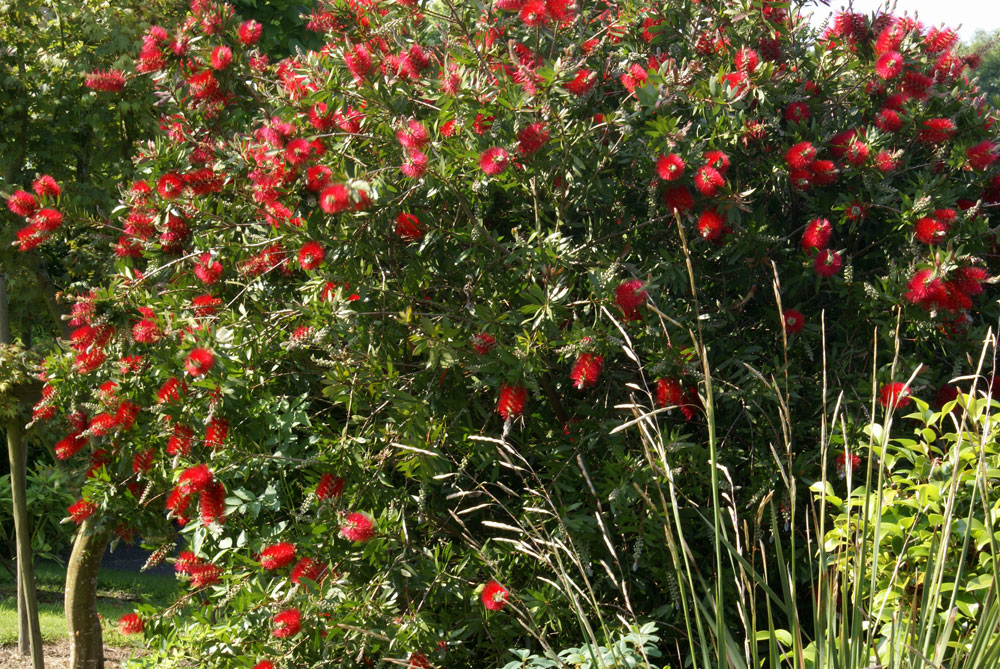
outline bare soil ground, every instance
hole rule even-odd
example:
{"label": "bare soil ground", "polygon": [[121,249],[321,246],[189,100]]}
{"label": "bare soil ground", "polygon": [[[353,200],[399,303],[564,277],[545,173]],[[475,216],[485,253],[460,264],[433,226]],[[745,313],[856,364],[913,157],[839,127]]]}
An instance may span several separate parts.
{"label": "bare soil ground", "polygon": [[[65,639],[51,644],[44,644],[44,658],[46,669],[69,669],[69,644]],[[31,663],[30,658],[21,656],[18,652],[16,646],[1,646],[0,651],[0,669],[31,669]],[[105,669],[118,669],[122,661],[128,658],[135,649],[131,648],[118,648],[105,645]]]}

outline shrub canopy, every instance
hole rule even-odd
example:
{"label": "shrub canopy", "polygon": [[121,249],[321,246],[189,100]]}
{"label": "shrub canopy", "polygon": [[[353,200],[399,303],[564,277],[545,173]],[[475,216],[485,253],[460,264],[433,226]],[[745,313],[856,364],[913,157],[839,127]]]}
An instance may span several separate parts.
{"label": "shrub canopy", "polygon": [[[719,427],[717,446],[737,507],[754,509],[768,492],[784,493],[770,448],[782,442],[773,378],[787,393],[791,475],[809,477],[823,466],[816,447],[824,387],[843,389],[862,406],[917,393],[930,400],[941,381],[961,370],[967,345],[997,313],[981,296],[996,256],[988,212],[1000,201],[994,116],[977,96],[953,33],[902,18],[840,14],[822,36],[813,36],[795,8],[772,2],[584,3],[502,0],[494,4],[325,2],[309,20],[327,45],[270,65],[254,46],[258,31],[223,4],[194,0],[190,18],[177,33],[151,28],[134,67],[155,85],[163,132],[136,156],[141,179],[124,190],[112,221],[86,229],[94,252],[107,258],[107,275],[75,297],[72,341],[45,362],[47,389],[35,415],[66,425],[57,453],[79,467],[84,489],[74,517],[157,546],[156,560],[183,549],[176,565],[193,594],[168,612],[139,608],[145,629],[208,666],[250,666],[267,659],[283,666],[344,666],[417,653],[453,666],[485,666],[510,659],[508,647],[579,644],[582,620],[677,622],[677,585],[661,521],[645,504],[670,468],[691,512],[679,520],[706,537],[697,509],[711,495],[704,407],[710,402]],[[649,458],[636,430],[612,431],[636,412],[656,410],[664,455]],[[25,240],[60,235],[32,217]],[[885,391],[872,397],[872,369]]]}

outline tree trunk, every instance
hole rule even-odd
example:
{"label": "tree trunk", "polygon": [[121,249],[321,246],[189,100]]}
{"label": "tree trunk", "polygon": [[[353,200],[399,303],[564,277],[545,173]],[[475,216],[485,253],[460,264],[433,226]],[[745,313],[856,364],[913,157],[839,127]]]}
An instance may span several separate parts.
{"label": "tree trunk", "polygon": [[[39,669],[44,667],[43,652],[38,613],[26,496],[26,442],[24,428],[20,421],[20,412],[16,410],[13,416],[5,424],[10,468],[10,481],[15,529],[17,565],[17,587],[19,650],[22,654],[31,655],[33,667]],[[6,291],[6,274],[0,274],[0,343],[10,345],[11,341]]]}
{"label": "tree trunk", "polygon": [[109,536],[103,532],[93,532],[88,519],[80,527],[76,535],[72,552],[67,565],[65,596],[65,608],[70,647],[70,669],[103,669],[104,664],[102,631],[96,605],[98,574],[101,560],[109,541]]}
{"label": "tree trunk", "polygon": [[[30,652],[33,668],[44,669],[42,642],[39,623],[28,518],[24,472],[26,455],[24,429],[16,417],[7,421],[6,428],[11,474],[10,478],[14,511],[15,531],[17,547],[18,587],[18,599],[23,601],[23,612],[26,618]],[[19,632],[22,625],[19,619]]]}

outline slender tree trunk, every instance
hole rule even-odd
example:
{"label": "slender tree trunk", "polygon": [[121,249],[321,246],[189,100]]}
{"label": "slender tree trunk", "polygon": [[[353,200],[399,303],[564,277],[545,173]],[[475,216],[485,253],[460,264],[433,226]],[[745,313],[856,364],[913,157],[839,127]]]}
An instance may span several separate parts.
{"label": "slender tree trunk", "polygon": [[[24,429],[16,417],[6,422],[6,428],[11,474],[11,484],[17,546],[17,556],[19,600],[23,600],[23,611],[26,618],[30,651],[33,667],[39,669],[44,667],[42,643],[39,623],[28,519],[24,473],[26,454]],[[19,615],[19,631],[21,626]]]}
{"label": "slender tree trunk", "polygon": [[96,605],[98,574],[101,560],[109,541],[109,536],[103,532],[94,532],[88,519],[80,527],[76,535],[72,552],[68,562],[65,592],[65,608],[70,644],[70,669],[103,669],[104,665],[102,631]]}
{"label": "slender tree trunk", "polygon": [[[20,412],[16,410],[13,416],[5,424],[10,468],[10,480],[15,528],[17,564],[17,586],[19,649],[24,654],[26,643],[35,669],[44,669],[42,642],[38,614],[26,496],[26,442],[24,428],[20,421]],[[6,274],[0,274],[0,343],[9,345],[11,341],[6,291]]]}

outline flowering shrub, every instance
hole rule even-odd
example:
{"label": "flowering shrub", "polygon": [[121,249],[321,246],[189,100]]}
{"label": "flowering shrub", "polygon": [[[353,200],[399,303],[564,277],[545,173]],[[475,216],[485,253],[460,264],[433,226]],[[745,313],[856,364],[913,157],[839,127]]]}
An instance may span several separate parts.
{"label": "flowering shrub", "polygon": [[169,613],[140,609],[144,633],[177,639],[205,666],[355,666],[364,659],[424,657],[457,666],[494,665],[526,635],[567,648],[582,614],[571,588],[556,588],[547,562],[521,540],[529,534],[571,544],[596,605],[669,624],[676,586],[660,523],[639,500],[660,479],[633,434],[612,431],[630,403],[656,409],[690,500],[706,499],[702,380],[687,328],[699,328],[716,374],[718,424],[732,425],[720,454],[735,473],[739,505],[750,505],[779,484],[764,438],[768,375],[784,375],[793,389],[801,472],[820,466],[812,442],[823,337],[840,386],[870,396],[870,323],[905,339],[906,353],[928,363],[907,392],[879,357],[882,405],[900,405],[921,386],[952,375],[956,352],[995,315],[980,297],[994,261],[990,212],[1000,200],[995,121],[966,79],[968,61],[952,54],[953,41],[908,19],[843,15],[816,41],[793,9],[766,2],[641,3],[502,2],[483,14],[473,4],[421,9],[410,3],[324,2],[309,21],[327,45],[270,65],[254,45],[256,29],[213,0],[193,0],[191,16],[176,33],[151,27],[136,61],[164,100],[163,134],[137,155],[139,180],[125,189],[117,218],[88,235],[114,269],[75,296],[72,341],[45,362],[42,415],[66,431],[60,457],[77,466],[94,526],[136,530],[163,560],[179,544],[195,596]]}

